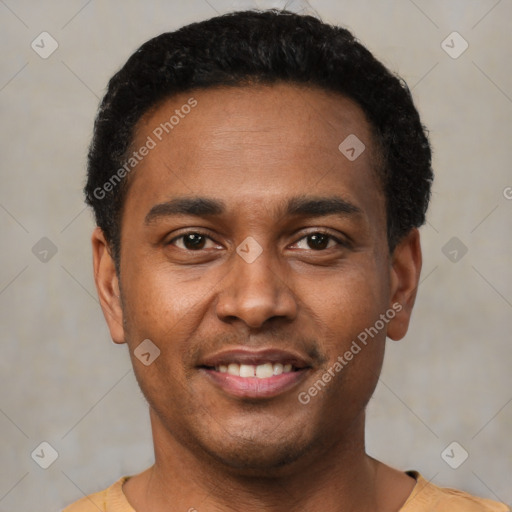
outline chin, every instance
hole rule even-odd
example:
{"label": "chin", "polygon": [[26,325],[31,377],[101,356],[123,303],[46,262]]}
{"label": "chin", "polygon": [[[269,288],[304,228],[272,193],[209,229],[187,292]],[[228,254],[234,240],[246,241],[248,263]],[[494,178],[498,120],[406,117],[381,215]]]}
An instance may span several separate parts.
{"label": "chin", "polygon": [[208,465],[237,476],[266,477],[274,477],[283,476],[294,471],[309,460],[313,454],[325,451],[325,435],[320,434],[318,426],[312,419],[312,413],[307,416],[303,414],[293,415],[281,408],[278,415],[262,412],[250,406],[243,412],[223,411],[223,415],[215,415],[209,410],[200,409],[194,406],[180,408],[179,413],[157,408],[158,404],[149,402],[154,413],[152,420],[154,430],[163,436],[169,435],[197,459],[201,459]]}
{"label": "chin", "polygon": [[218,439],[210,437],[200,442],[202,448],[216,464],[220,464],[229,471],[234,471],[240,475],[265,477],[283,475],[294,466],[309,452],[313,449],[314,442],[308,442],[298,433],[289,435],[285,437],[273,435],[269,432],[261,431],[254,435],[243,437],[239,435],[231,437],[225,430],[222,438]]}
{"label": "chin", "polygon": [[240,474],[251,476],[267,477],[285,473],[287,468],[290,468],[293,464],[299,460],[306,450],[297,446],[284,445],[277,446],[259,445],[252,443],[246,443],[240,445],[238,449],[234,450],[231,448],[224,450],[215,449],[215,451],[208,451],[209,455],[228,470],[233,470]]}

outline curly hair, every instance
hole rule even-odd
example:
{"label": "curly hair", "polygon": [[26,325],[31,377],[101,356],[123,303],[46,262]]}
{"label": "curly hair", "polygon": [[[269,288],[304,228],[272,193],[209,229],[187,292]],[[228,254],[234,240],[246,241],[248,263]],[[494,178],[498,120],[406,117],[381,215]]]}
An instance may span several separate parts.
{"label": "curly hair", "polygon": [[87,183],[84,188],[87,204],[93,208],[97,225],[102,229],[119,272],[122,209],[129,182],[126,178],[117,186],[103,187],[123,165],[133,140],[136,124],[145,113],[164,99],[185,91],[223,86],[269,85],[281,82],[315,86],[342,94],[356,102],[365,113],[374,132],[382,163],[378,171],[385,197],[388,246],[391,251],[412,228],[421,226],[425,221],[433,176],[431,165],[431,150],[428,138],[405,82],[386,68],[347,29],[327,24],[314,17],[273,9],[264,11],[245,11],[230,13],[185,26],[174,32],[164,33],[144,43],[111,79],[95,120],[93,136],[88,155]]}

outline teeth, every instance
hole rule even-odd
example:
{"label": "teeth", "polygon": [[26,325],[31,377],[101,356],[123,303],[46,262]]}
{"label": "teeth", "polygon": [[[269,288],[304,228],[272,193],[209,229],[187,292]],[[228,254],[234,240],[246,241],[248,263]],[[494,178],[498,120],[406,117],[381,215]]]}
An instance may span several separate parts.
{"label": "teeth", "polygon": [[232,363],[228,365],[220,365],[215,367],[215,370],[221,373],[227,373],[231,375],[243,377],[254,377],[262,379],[267,378],[284,373],[288,373],[292,371],[292,364],[271,363],[269,362],[258,365],[252,365]]}
{"label": "teeth", "polygon": [[271,363],[264,363],[266,364],[258,365],[256,368],[256,377],[261,378],[268,378],[272,376],[273,374],[273,367]]}
{"label": "teeth", "polygon": [[254,377],[255,375],[255,367],[252,365],[241,364],[239,368],[239,373],[240,377]]}
{"label": "teeth", "polygon": [[240,367],[239,365],[235,363],[232,363],[228,365],[227,369],[227,373],[238,376],[240,375]]}
{"label": "teeth", "polygon": [[281,363],[277,363],[273,365],[273,374],[275,375],[279,375],[283,373],[283,366]]}

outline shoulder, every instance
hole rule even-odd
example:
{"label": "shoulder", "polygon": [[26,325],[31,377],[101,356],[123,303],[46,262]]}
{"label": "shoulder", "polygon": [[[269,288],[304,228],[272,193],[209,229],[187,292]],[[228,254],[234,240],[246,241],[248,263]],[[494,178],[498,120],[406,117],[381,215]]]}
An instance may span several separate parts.
{"label": "shoulder", "polygon": [[510,509],[506,504],[488,499],[480,498],[459,490],[448,488],[442,488],[428,482],[422,476],[415,472],[409,472],[416,478],[417,483],[413,491],[405,503],[400,512],[429,512],[434,510],[437,512],[510,512]]}
{"label": "shoulder", "polygon": [[65,508],[62,512],[106,512],[107,510],[106,506],[107,490],[106,490],[84,497]]}
{"label": "shoulder", "polygon": [[65,508],[62,512],[133,512],[133,510],[128,504],[125,499],[122,489],[123,484],[129,477],[124,476],[108,488],[102,491],[84,497]]}

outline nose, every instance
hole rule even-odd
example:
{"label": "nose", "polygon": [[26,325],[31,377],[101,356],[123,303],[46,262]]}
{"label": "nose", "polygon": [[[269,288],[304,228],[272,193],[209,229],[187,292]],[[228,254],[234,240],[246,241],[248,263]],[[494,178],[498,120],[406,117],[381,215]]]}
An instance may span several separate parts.
{"label": "nose", "polygon": [[279,318],[289,321],[296,317],[298,306],[296,299],[281,265],[277,262],[277,257],[264,250],[256,260],[249,263],[237,254],[233,254],[232,266],[228,274],[221,283],[222,288],[219,293],[216,305],[216,314],[221,321],[231,323],[240,321],[253,329],[261,328],[265,323]]}

